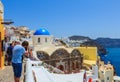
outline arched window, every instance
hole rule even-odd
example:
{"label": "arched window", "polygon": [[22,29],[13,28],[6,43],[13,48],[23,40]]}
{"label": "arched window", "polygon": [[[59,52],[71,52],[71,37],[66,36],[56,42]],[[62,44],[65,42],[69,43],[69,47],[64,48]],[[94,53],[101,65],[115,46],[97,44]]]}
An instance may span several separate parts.
{"label": "arched window", "polygon": [[40,38],[38,38],[38,43],[40,43]]}
{"label": "arched window", "polygon": [[49,55],[46,53],[42,51],[37,51],[37,55],[38,59],[43,60],[49,60]]}

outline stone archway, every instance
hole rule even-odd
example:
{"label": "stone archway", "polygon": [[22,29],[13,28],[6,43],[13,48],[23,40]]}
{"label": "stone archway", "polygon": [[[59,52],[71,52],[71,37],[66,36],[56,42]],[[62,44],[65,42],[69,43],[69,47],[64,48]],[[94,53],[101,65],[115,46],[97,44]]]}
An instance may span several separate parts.
{"label": "stone archway", "polygon": [[37,51],[36,54],[37,52],[37,56],[39,60],[44,61],[47,63],[50,63],[45,61],[49,60],[49,54],[43,51]]}
{"label": "stone archway", "polygon": [[56,50],[52,53],[51,58],[52,59],[56,59],[54,58],[59,59],[66,58],[70,57],[70,55],[67,50],[63,48],[60,48]]}
{"label": "stone archway", "polygon": [[82,65],[82,58],[83,60],[82,55],[78,49],[74,49],[71,53],[71,58],[72,58],[71,62],[72,66],[72,70],[70,71],[77,71],[81,69]]}
{"label": "stone archway", "polygon": [[[70,57],[70,55],[66,49],[63,48],[60,48],[54,51],[50,57],[51,60],[55,60],[55,62],[51,62],[51,65],[53,65],[54,67],[58,67],[58,66],[63,65],[65,71],[67,67],[66,66],[69,66],[65,64],[69,64],[69,57]],[[61,69],[62,69],[62,66]],[[63,63],[61,64],[61,63]],[[62,61],[62,62],[61,62]]]}

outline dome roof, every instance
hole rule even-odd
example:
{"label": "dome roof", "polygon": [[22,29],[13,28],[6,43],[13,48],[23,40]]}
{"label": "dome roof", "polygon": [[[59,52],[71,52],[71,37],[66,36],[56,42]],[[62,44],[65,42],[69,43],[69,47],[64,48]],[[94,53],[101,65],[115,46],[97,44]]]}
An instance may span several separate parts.
{"label": "dome roof", "polygon": [[50,33],[48,32],[49,31],[44,28],[41,28],[39,29],[34,32],[34,35],[50,35]]}

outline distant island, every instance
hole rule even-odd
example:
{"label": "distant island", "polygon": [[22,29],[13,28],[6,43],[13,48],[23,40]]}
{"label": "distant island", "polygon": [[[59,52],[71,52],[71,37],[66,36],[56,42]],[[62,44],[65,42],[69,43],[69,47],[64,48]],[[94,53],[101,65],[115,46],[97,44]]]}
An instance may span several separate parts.
{"label": "distant island", "polygon": [[120,39],[116,39],[106,38],[102,38],[92,39],[88,37],[83,36],[79,36],[73,35],[75,36],[70,36],[69,39],[72,40],[81,40],[86,42],[81,43],[80,47],[81,46],[96,46],[98,49],[98,53],[101,54],[106,54],[107,53],[106,48],[109,48],[107,47],[112,48],[116,48],[120,47]]}
{"label": "distant island", "polygon": [[119,48],[120,46],[120,39],[116,39],[108,38],[102,38],[92,39],[88,37],[75,35],[74,36],[70,36],[69,39],[72,40],[85,40],[85,39],[89,42],[93,42],[94,44],[94,42],[101,45],[102,46],[106,48]]}
{"label": "distant island", "polygon": [[116,39],[108,38],[98,38],[94,40],[96,41],[94,42],[96,42],[107,48],[120,48],[120,39]]}

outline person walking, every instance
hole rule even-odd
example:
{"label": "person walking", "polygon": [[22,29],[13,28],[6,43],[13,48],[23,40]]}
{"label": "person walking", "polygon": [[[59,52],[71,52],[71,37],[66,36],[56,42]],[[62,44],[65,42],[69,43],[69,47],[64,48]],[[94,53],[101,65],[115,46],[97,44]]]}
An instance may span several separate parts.
{"label": "person walking", "polygon": [[28,48],[29,43],[26,41],[22,42],[22,44],[21,46],[19,41],[16,41],[16,44],[13,49],[12,61],[12,65],[14,74],[14,78],[15,82],[20,82],[20,79],[22,71],[22,56],[25,55],[26,55],[27,57],[28,53],[25,49],[26,48]]}

